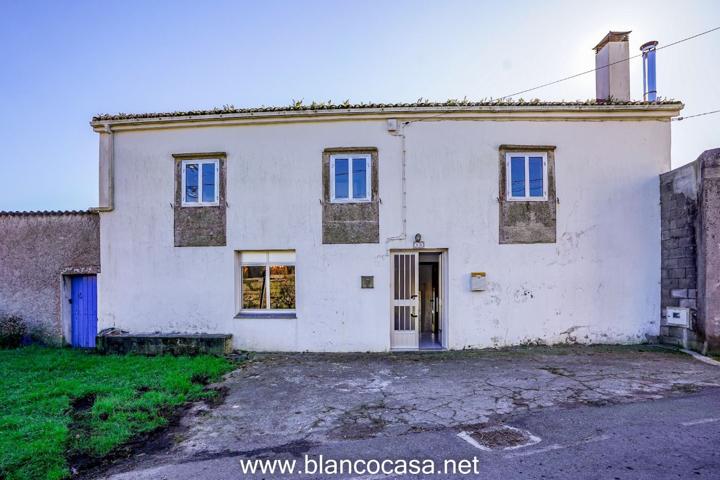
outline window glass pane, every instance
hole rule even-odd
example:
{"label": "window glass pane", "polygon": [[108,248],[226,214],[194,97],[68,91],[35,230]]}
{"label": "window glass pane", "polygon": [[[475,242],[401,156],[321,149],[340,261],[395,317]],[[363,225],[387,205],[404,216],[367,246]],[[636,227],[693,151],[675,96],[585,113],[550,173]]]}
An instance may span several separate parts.
{"label": "window glass pane", "polygon": [[530,197],[542,197],[544,188],[543,183],[543,157],[529,157],[529,181]]}
{"label": "window glass pane", "polygon": [[366,174],[367,162],[365,158],[354,158],[353,161],[352,171],[353,177],[353,198],[358,199],[365,199],[367,196],[367,179]]}
{"label": "window glass pane", "polygon": [[295,266],[290,266],[270,265],[270,309],[295,309]]}
{"label": "window glass pane", "polygon": [[526,196],[525,191],[525,157],[511,157],[511,173],[510,171],[511,179],[511,197],[522,197]]}
{"label": "window glass pane", "polygon": [[266,266],[242,266],[242,309],[257,309],[266,308],[266,278],[265,274]]}
{"label": "window glass pane", "polygon": [[185,164],[185,202],[190,203],[198,201],[198,164]]}
{"label": "window glass pane", "polygon": [[335,198],[348,198],[349,185],[348,166],[348,159],[335,159]]}
{"label": "window glass pane", "polygon": [[215,202],[215,176],[216,164],[212,163],[206,163],[202,165],[202,202]]}

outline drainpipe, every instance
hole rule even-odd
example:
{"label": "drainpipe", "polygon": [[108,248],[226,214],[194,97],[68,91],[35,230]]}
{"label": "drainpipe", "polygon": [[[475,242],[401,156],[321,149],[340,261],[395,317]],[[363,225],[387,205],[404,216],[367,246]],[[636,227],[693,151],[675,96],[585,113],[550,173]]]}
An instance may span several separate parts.
{"label": "drainpipe", "polygon": [[110,124],[104,124],[102,133],[100,131],[99,152],[99,188],[98,207],[91,210],[102,212],[113,211],[114,205],[114,133]]}
{"label": "drainpipe", "polygon": [[409,124],[409,122],[403,122],[400,129],[399,133],[393,133],[391,126],[391,122],[389,119],[388,124],[388,128],[392,134],[399,136],[401,139],[401,163],[402,167],[401,190],[402,199],[401,204],[401,213],[402,233],[399,235],[386,238],[386,243],[394,241],[404,241],[407,236],[407,185],[406,168],[407,162],[406,145],[405,126]]}

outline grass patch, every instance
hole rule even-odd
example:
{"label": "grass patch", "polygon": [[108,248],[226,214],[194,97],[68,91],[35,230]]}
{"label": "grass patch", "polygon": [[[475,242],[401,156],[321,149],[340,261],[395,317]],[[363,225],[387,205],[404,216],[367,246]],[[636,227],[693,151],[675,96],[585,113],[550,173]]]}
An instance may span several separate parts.
{"label": "grass patch", "polygon": [[167,425],[169,416],[176,408],[189,401],[212,398],[217,392],[205,390],[204,385],[232,369],[232,363],[223,358],[207,356],[181,357],[104,356],[76,350],[30,347],[21,349],[0,351],[0,477],[10,480],[39,479],[61,479],[70,475],[67,458],[83,456],[100,458],[137,436]]}

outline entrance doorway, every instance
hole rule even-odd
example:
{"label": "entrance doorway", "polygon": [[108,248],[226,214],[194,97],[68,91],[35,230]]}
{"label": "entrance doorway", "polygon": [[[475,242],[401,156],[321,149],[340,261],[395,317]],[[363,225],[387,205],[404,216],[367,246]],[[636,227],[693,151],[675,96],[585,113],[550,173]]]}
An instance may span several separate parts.
{"label": "entrance doorway", "polygon": [[70,307],[71,315],[71,344],[74,347],[87,348],[95,348],[97,329],[97,298],[96,275],[78,275],[70,277],[71,287]]}
{"label": "entrance doorway", "polygon": [[440,261],[440,253],[421,253],[419,255],[419,301],[420,305],[419,330],[419,349],[442,349],[442,332],[439,307],[440,303],[440,277],[439,273]]}
{"label": "entrance doorway", "polygon": [[391,252],[392,272],[391,286],[392,300],[391,329],[391,350],[441,350],[446,346],[447,340],[446,313],[444,300],[446,295],[445,280],[446,251],[438,250],[407,250]]}

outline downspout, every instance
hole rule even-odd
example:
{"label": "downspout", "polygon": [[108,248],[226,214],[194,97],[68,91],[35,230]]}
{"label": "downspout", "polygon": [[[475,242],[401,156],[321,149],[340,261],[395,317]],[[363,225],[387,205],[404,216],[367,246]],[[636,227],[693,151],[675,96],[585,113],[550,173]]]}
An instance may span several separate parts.
{"label": "downspout", "polygon": [[99,151],[99,188],[98,207],[91,210],[101,212],[108,212],[114,210],[114,159],[115,155],[114,142],[114,133],[109,123],[103,124],[103,130],[100,134]]}
{"label": "downspout", "polygon": [[402,170],[401,181],[401,193],[402,197],[401,202],[401,213],[402,233],[399,235],[386,238],[386,243],[394,241],[404,241],[407,237],[407,179],[406,175],[407,165],[406,140],[405,131],[405,126],[411,122],[403,122],[400,129],[400,133],[395,134],[401,138],[401,166]]}

